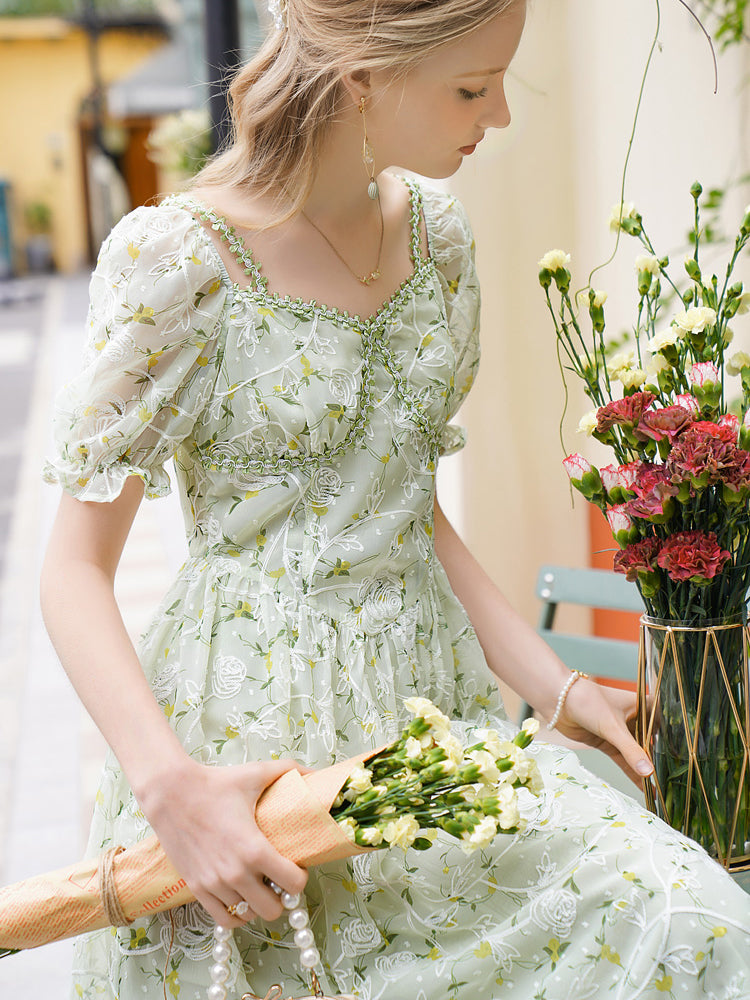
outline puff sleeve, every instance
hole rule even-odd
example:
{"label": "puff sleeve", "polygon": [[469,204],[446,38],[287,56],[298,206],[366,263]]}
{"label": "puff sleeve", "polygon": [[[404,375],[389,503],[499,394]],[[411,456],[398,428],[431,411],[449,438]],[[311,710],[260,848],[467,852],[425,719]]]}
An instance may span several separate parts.
{"label": "puff sleeve", "polygon": [[[480,361],[479,331],[480,293],[475,264],[475,246],[471,227],[464,208],[454,196],[438,191],[429,191],[424,199],[424,209],[431,254],[443,292],[449,333],[456,360],[453,392],[449,400],[447,419],[451,419],[461,406],[473,383]],[[441,456],[451,454],[463,447],[466,440],[465,428],[446,422],[440,452]]]}
{"label": "puff sleeve", "polygon": [[83,370],[57,395],[53,428],[55,453],[45,465],[43,477],[82,500],[106,502],[117,498],[127,477],[134,475],[143,479],[146,497],[161,497],[170,491],[170,479],[163,465],[188,436],[210,398],[217,373],[220,320],[227,292],[220,261],[205,230],[185,211],[173,206],[140,207],[119,222],[103,245],[91,280],[88,331]]}

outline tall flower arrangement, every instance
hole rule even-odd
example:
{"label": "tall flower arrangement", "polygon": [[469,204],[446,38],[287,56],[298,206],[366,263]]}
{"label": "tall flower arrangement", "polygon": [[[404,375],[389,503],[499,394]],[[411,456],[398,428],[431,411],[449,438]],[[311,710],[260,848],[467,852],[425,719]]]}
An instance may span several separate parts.
{"label": "tall flower arrangement", "polygon": [[[613,568],[637,584],[649,615],[642,620],[641,661],[639,667],[639,737],[654,761],[655,773],[645,792],[650,805],[676,828],[693,837],[729,867],[750,867],[750,683],[748,672],[747,604],[750,580],[750,354],[732,349],[732,323],[750,311],[750,294],[735,276],[735,268],[750,239],[750,205],[745,211],[723,274],[705,273],[702,260],[701,185],[691,187],[694,206],[691,254],[684,260],[682,288],[672,275],[668,258],[658,254],[634,205],[619,205],[613,213],[612,226],[641,243],[636,263],[638,301],[631,345],[615,353],[605,339],[605,293],[589,288],[581,297],[571,297],[570,256],[552,250],[540,260],[539,278],[553,319],[562,366],[579,378],[594,408],[583,417],[578,428],[612,449],[615,461],[598,468],[578,452],[563,460],[573,486],[605,513],[617,545]],[[591,334],[583,333],[580,312],[588,313]]]}
{"label": "tall flower arrangement", "polygon": [[539,280],[544,290],[565,369],[580,378],[594,408],[584,416],[578,428],[611,448],[616,462],[598,468],[577,452],[563,461],[573,486],[605,513],[618,546],[613,568],[637,583],[650,615],[664,619],[677,619],[697,625],[744,610],[750,582],[750,354],[729,350],[734,335],[730,323],[750,310],[750,293],[732,275],[750,239],[750,205],[745,212],[723,275],[704,274],[701,263],[700,184],[690,189],[694,203],[693,253],[684,260],[687,289],[681,289],[671,275],[669,258],[657,255],[638,212],[631,204],[616,207],[611,225],[639,241],[643,251],[636,259],[638,303],[632,346],[614,355],[605,338],[605,292],[588,289],[584,303],[593,334],[585,336],[578,307],[571,296],[570,255],[552,250],[540,260]]}

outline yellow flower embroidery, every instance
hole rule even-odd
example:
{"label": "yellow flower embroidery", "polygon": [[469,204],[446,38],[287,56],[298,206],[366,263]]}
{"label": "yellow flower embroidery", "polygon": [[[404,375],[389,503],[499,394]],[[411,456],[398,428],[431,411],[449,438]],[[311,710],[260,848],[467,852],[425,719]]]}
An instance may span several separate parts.
{"label": "yellow flower embroidery", "polygon": [[673,978],[669,975],[665,975],[664,977],[655,981],[655,985],[657,990],[661,992],[667,992],[671,991],[673,983]]}
{"label": "yellow flower embroidery", "polygon": [[490,943],[485,941],[476,949],[474,949],[473,953],[476,957],[481,959],[485,958],[490,957],[492,953]]}

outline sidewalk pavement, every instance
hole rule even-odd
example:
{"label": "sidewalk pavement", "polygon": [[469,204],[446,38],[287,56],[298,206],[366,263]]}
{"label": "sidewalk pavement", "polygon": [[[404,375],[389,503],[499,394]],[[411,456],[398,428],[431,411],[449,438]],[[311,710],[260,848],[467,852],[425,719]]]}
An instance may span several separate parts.
{"label": "sidewalk pavement", "polygon": [[[84,340],[88,276],[55,277],[45,281],[43,321],[28,424],[12,517],[0,601],[0,885],[70,864],[83,856],[93,801],[106,746],[77,698],[48,640],[39,611],[38,584],[44,551],[57,506],[59,489],[45,485],[39,476],[44,456],[51,450],[51,409],[56,390],[77,370]],[[141,633],[185,555],[179,500],[174,496],[140,505],[116,582],[122,613],[132,637]],[[60,1000],[68,996],[72,945],[68,941],[0,960],[0,997],[28,1000]]]}

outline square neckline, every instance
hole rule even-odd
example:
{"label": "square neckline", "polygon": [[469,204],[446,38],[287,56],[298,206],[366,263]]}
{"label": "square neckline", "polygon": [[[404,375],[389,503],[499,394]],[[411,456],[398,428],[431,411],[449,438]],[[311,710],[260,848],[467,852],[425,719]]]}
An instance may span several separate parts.
{"label": "square neckline", "polygon": [[[374,312],[365,317],[342,308],[269,290],[267,277],[263,274],[261,265],[243,239],[225,217],[220,215],[210,206],[186,193],[169,194],[161,204],[174,205],[191,214],[204,237],[207,245],[219,263],[224,277],[235,293],[265,304],[289,309],[297,315],[321,316],[357,328],[376,326],[388,315],[398,313],[404,306],[412,292],[416,293],[430,274],[434,273],[434,260],[431,251],[429,233],[421,188],[415,179],[396,174],[409,191],[409,226],[410,230],[409,249],[412,271]],[[202,223],[208,223],[219,235],[253,284],[243,285],[233,280],[229,274],[224,260]],[[421,223],[424,219],[427,247],[427,257],[422,252]]]}

